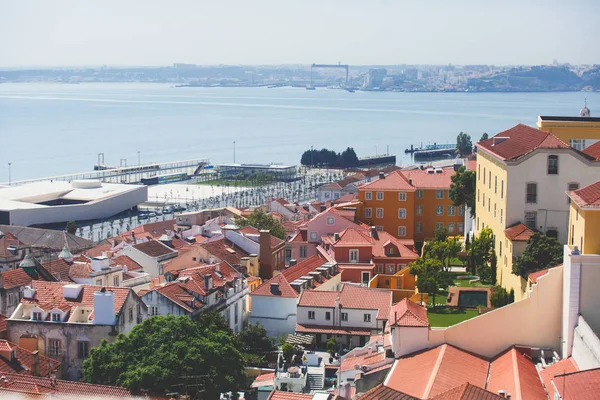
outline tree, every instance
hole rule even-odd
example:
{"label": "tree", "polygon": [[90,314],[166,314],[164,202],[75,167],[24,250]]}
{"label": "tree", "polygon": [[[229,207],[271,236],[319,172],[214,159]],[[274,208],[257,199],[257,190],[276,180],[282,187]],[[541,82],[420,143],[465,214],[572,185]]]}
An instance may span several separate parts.
{"label": "tree", "polygon": [[[479,267],[484,268],[490,267],[493,252],[494,242],[493,233],[490,228],[484,228],[480,233],[479,237],[474,237],[471,243],[469,256],[470,258],[471,273],[476,274]],[[491,279],[491,272],[490,277]]]}
{"label": "tree", "polygon": [[247,357],[248,362],[256,365],[261,364],[267,354],[275,350],[275,347],[272,339],[268,336],[265,328],[259,323],[255,324],[250,324],[236,335],[240,345],[240,349]]}
{"label": "tree", "polygon": [[426,243],[424,258],[430,258],[440,262],[443,270],[449,272],[451,265],[451,261],[456,258],[461,249],[461,245],[457,238],[447,238],[443,240],[434,240]]}
{"label": "tree", "polygon": [[444,271],[441,264],[438,260],[430,258],[427,259],[419,258],[409,265],[410,269],[409,270],[410,274],[417,276],[416,283],[419,292],[431,294],[434,306],[435,304],[435,296],[440,288],[447,289],[449,285],[453,283],[452,277],[449,272]]}
{"label": "tree", "polygon": [[442,227],[441,228],[437,228],[434,233],[434,241],[445,241],[448,237],[449,233],[447,229],[448,228]]}
{"label": "tree", "polygon": [[78,228],[78,225],[76,221],[68,221],[66,225],[66,232],[67,232],[71,234],[75,234]]}
{"label": "tree", "polygon": [[327,348],[327,350],[330,354],[333,357],[337,350],[337,340],[333,337],[329,339],[326,344]]}
{"label": "tree", "polygon": [[136,325],[128,335],[120,334],[111,345],[104,339],[99,346],[91,350],[89,358],[83,364],[83,377],[86,382],[99,384],[124,386],[133,392],[138,392],[143,389],[158,395],[164,395],[172,390],[173,385],[185,383],[184,376],[205,375],[203,396],[207,398],[217,398],[221,392],[236,392],[245,385],[244,364],[244,356],[238,348],[237,340],[228,327],[226,321],[219,315],[208,311],[200,314],[199,321],[193,321],[184,316],[158,316],[146,319],[140,324]]}
{"label": "tree", "polygon": [[491,284],[495,286],[497,279],[497,259],[495,251],[492,251],[492,254],[490,262],[491,276]]}
{"label": "tree", "polygon": [[510,303],[509,299],[509,295],[504,287],[498,286],[494,286],[491,291],[490,300],[492,307],[501,307],[506,305]]}
{"label": "tree", "polygon": [[563,246],[556,239],[536,232],[535,234],[531,236],[524,251],[513,265],[513,274],[518,275],[525,279],[530,273],[555,266],[563,262]]}
{"label": "tree", "polygon": [[487,140],[489,137],[487,133],[485,132],[484,132],[481,137],[480,140],[480,141]]}
{"label": "tree", "polygon": [[354,168],[358,166],[359,161],[357,156],[353,148],[349,147],[343,152],[342,152],[339,158],[339,166],[343,168]]}
{"label": "tree", "polygon": [[293,356],[295,352],[295,349],[293,345],[289,343],[285,343],[282,345],[282,349],[283,357],[287,360],[285,361],[291,362]]}
{"label": "tree", "polygon": [[473,150],[473,146],[470,135],[467,134],[461,131],[458,135],[457,138],[457,154],[460,156],[471,154]]}
{"label": "tree", "polygon": [[284,228],[280,222],[272,216],[265,213],[261,210],[257,208],[251,215],[246,218],[239,216],[235,218],[235,224],[240,227],[248,226],[252,226],[257,229],[262,230],[269,230],[271,235],[277,237],[282,240],[286,238],[286,233]]}
{"label": "tree", "polygon": [[509,303],[514,303],[515,299],[515,293],[513,288],[512,287],[509,293]]}
{"label": "tree", "polygon": [[469,171],[462,165],[451,178],[451,182],[449,196],[455,206],[462,206],[466,205],[470,210],[471,217],[475,216],[476,197],[475,199],[476,185],[476,171]]}

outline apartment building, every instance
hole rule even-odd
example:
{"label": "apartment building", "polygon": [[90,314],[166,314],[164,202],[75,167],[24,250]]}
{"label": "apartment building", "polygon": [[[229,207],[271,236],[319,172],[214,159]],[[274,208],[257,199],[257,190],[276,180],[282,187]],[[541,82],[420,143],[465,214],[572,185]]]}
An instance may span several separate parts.
{"label": "apartment building", "polygon": [[498,258],[498,282],[507,289],[514,289],[517,301],[523,297],[527,288],[527,281],[512,273],[513,259],[521,254],[528,238],[514,231],[525,231],[521,223],[533,231],[538,231],[557,238],[561,243],[567,243],[569,231],[568,226],[570,201],[566,193],[592,183],[600,177],[600,163],[591,154],[574,149],[551,134],[525,125],[520,124],[477,144],[477,169],[475,233],[479,234],[484,227],[489,227],[494,232],[496,253]]}

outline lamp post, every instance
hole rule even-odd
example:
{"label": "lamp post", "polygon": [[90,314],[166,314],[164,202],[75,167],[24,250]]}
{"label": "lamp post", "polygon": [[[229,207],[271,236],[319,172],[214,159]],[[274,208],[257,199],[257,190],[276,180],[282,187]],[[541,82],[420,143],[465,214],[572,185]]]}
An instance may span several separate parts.
{"label": "lamp post", "polygon": [[236,157],[235,150],[236,152],[235,144],[236,146],[236,141],[233,141],[233,161],[234,165],[236,161],[235,162]]}
{"label": "lamp post", "polygon": [[10,162],[8,162],[8,183],[10,187],[11,184],[11,167],[12,163]]}

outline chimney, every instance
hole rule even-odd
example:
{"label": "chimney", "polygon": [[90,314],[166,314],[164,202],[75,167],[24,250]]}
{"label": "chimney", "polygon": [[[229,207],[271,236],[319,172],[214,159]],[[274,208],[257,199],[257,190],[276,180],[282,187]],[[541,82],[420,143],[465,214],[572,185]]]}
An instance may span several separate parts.
{"label": "chimney", "polygon": [[[115,325],[116,321],[115,308],[115,300],[113,291],[107,291],[104,287],[99,291],[95,291],[93,298],[93,305],[94,311],[93,324],[98,325]],[[69,284],[64,286],[70,286]]]}
{"label": "chimney", "polygon": [[375,239],[378,240],[378,236],[376,227],[375,226],[371,226],[370,229],[370,236]]}
{"label": "chimney", "polygon": [[110,268],[110,259],[103,255],[101,256],[95,257],[91,259],[90,265],[92,269],[92,270],[97,271],[105,270],[109,268]]}
{"label": "chimney", "polygon": [[39,359],[39,352],[36,350],[32,352],[33,359],[32,374],[32,375],[38,377],[40,376]]}
{"label": "chimney", "polygon": [[217,263],[215,269],[216,272],[220,272],[220,263]]}
{"label": "chimney", "polygon": [[31,287],[32,286],[26,286],[23,291],[23,298],[31,300],[34,298],[36,291],[36,289]]}
{"label": "chimney", "polygon": [[136,243],[136,239],[135,234],[132,230],[130,238],[133,245],[137,244]]}
{"label": "chimney", "polygon": [[296,259],[290,259],[289,263],[289,267],[291,267],[295,265],[296,265],[297,261]]}
{"label": "chimney", "polygon": [[413,180],[414,179],[410,178],[408,180],[409,185],[412,185],[413,184]]}
{"label": "chimney", "polygon": [[215,259],[214,256],[210,255],[209,260],[209,264],[211,264],[211,265],[215,263]]}
{"label": "chimney", "polygon": [[82,289],[82,286],[78,284],[67,284],[62,287],[63,289],[63,298],[66,299],[75,300],[73,299],[78,299]]}
{"label": "chimney", "polygon": [[273,282],[271,283],[270,284],[270,293],[275,295],[279,295],[280,294],[279,289],[279,284],[274,282]]}
{"label": "chimney", "polygon": [[340,241],[339,240],[339,233],[335,232],[333,236],[334,236],[334,242]]}
{"label": "chimney", "polygon": [[260,230],[259,243],[260,277],[264,279],[270,279],[273,275],[274,268],[273,261],[273,256],[271,246],[271,236],[269,230]]}
{"label": "chimney", "polygon": [[203,276],[205,289],[207,291],[212,289],[212,275],[210,274]]}
{"label": "chimney", "polygon": [[385,179],[385,175],[384,171],[380,171],[379,174],[379,179]]}

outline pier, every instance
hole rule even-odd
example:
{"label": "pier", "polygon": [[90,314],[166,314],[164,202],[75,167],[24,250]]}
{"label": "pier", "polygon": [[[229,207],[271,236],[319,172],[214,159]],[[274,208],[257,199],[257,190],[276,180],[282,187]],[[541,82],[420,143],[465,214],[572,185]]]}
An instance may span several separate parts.
{"label": "pier", "polygon": [[[94,171],[67,174],[63,175],[29,179],[9,182],[11,186],[44,181],[66,181],[94,179],[109,183],[140,183],[142,178],[150,178],[159,175],[179,173],[186,173],[191,176],[200,175],[204,172],[212,172],[212,170],[203,169],[210,164],[209,159],[204,159],[197,159],[157,163],[143,164],[135,166],[111,167],[100,165],[96,165]],[[8,185],[8,181],[0,184],[1,185]]]}

